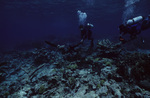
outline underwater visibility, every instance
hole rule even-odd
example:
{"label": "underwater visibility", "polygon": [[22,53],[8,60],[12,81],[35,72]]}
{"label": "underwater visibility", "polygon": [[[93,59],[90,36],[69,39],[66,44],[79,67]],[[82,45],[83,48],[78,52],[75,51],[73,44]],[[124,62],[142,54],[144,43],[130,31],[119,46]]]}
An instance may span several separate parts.
{"label": "underwater visibility", "polygon": [[150,0],[42,0],[0,0],[0,75],[0,98],[150,98],[150,5]]}

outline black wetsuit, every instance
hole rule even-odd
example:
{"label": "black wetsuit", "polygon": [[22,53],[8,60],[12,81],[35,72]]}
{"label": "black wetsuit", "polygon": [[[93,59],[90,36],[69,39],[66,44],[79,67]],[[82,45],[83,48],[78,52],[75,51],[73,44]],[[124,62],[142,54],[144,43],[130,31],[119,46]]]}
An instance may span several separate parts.
{"label": "black wetsuit", "polygon": [[131,40],[132,39],[136,38],[136,35],[141,33],[141,23],[136,23],[138,24],[134,24],[130,26],[127,26],[128,31],[130,35]]}
{"label": "black wetsuit", "polygon": [[85,26],[81,25],[79,26],[81,33],[81,38],[84,42],[85,39],[91,40],[91,47],[93,47],[94,46],[93,41],[92,35],[92,31],[90,26]]}
{"label": "black wetsuit", "polygon": [[80,28],[81,34],[81,39],[85,40],[87,37],[87,32],[85,28]]}
{"label": "black wetsuit", "polygon": [[130,34],[130,38],[132,39],[136,38],[136,35],[141,33],[141,23],[136,23],[136,24],[124,26],[125,25],[121,25],[119,26],[120,32],[121,35]]}
{"label": "black wetsuit", "polygon": [[141,21],[137,23],[135,23],[131,25],[126,25],[126,26],[122,24],[122,25],[119,26],[121,36],[120,37],[120,41],[124,42],[122,43],[128,42],[122,38],[122,35],[129,34],[130,34],[130,39],[128,41],[132,40],[132,39],[136,38],[136,35],[141,33],[141,31],[145,30],[149,28],[150,28],[150,16],[148,16],[148,17]]}
{"label": "black wetsuit", "polygon": [[94,45],[92,35],[92,31],[90,27],[88,28],[87,26],[87,34],[88,40],[91,40],[91,47],[95,46]]}

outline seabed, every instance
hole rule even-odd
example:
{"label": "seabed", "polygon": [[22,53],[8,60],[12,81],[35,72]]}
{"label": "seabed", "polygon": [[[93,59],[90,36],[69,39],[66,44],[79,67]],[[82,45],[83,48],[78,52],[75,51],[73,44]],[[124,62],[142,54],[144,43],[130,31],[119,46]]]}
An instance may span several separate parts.
{"label": "seabed", "polygon": [[0,54],[0,97],[3,98],[64,98],[106,98],[104,97],[111,98],[150,98],[150,54],[136,51],[127,51],[122,48],[119,43],[113,43],[107,39],[103,39],[105,40],[97,41],[96,48],[92,49],[88,49],[88,47],[79,46],[75,48],[75,51],[71,52],[63,52],[58,49],[51,50],[47,47],[42,47],[39,49],[34,49],[26,51],[13,51]]}

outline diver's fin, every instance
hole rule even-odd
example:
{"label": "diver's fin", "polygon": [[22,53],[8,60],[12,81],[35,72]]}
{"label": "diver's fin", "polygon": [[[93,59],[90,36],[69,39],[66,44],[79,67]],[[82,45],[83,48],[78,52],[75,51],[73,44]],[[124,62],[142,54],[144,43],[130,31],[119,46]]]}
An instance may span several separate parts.
{"label": "diver's fin", "polygon": [[57,47],[57,45],[47,41],[45,41],[45,43],[51,46],[56,47]]}

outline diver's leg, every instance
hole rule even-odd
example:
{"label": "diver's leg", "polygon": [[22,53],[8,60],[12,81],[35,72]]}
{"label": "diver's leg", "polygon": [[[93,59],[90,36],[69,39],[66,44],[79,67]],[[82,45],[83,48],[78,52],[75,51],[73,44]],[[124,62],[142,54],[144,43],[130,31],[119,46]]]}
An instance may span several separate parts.
{"label": "diver's leg", "polygon": [[95,45],[94,44],[92,36],[92,31],[90,29],[88,32],[88,40],[91,40],[90,46],[91,48]]}
{"label": "diver's leg", "polygon": [[93,37],[91,40],[91,46],[89,47],[93,48],[94,46]]}

